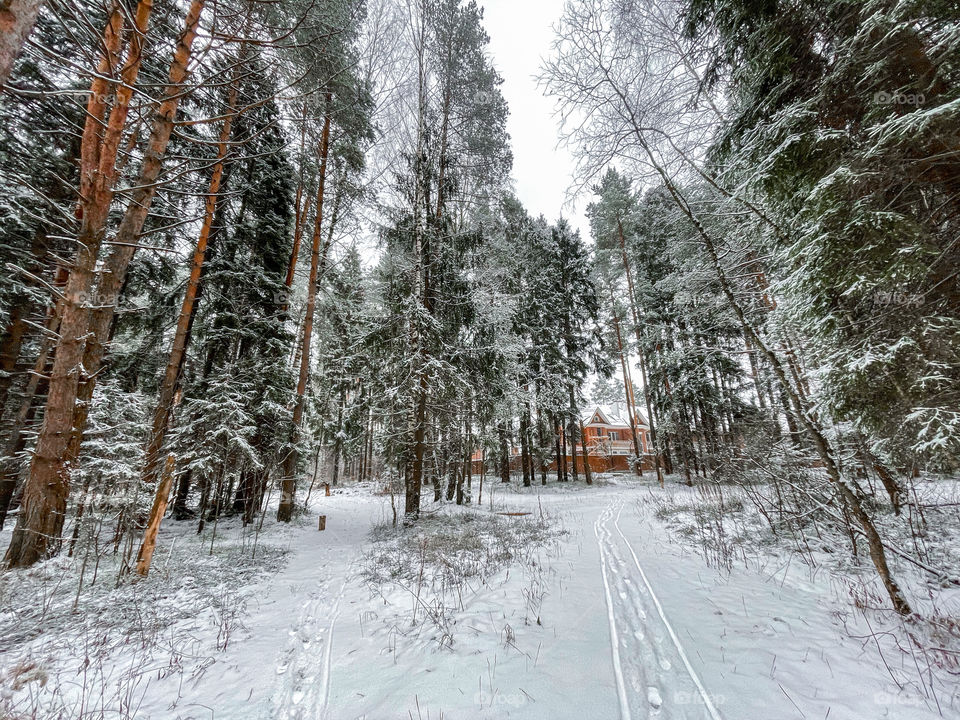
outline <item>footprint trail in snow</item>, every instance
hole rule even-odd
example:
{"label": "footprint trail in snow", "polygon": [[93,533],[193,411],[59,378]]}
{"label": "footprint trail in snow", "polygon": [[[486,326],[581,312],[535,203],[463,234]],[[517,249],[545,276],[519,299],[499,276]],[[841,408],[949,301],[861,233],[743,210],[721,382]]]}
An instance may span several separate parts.
{"label": "footprint trail in snow", "polygon": [[600,551],[601,571],[607,605],[612,647],[611,656],[620,704],[621,720],[652,718],[667,720],[723,720],[709,694],[697,674],[639,562],[637,554],[619,524],[623,500],[614,502],[601,513],[594,527]]}
{"label": "footprint trail in snow", "polygon": [[339,607],[346,585],[345,580],[334,596],[330,595],[328,584],[319,583],[302,607],[300,615],[290,629],[288,642],[277,663],[275,671],[274,691],[271,696],[269,712],[264,717],[273,720],[318,720],[325,717],[329,695],[333,631],[339,614]]}

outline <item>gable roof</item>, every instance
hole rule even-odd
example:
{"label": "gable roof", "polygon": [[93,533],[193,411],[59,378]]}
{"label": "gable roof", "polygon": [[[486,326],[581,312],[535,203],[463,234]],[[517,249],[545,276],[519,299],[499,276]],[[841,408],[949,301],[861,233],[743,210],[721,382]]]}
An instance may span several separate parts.
{"label": "gable roof", "polygon": [[[599,405],[589,406],[580,414],[584,425],[594,425],[598,424],[629,428],[630,424],[627,408],[623,403],[613,405]],[[649,427],[648,423],[642,412],[637,408],[637,415],[638,427]]]}

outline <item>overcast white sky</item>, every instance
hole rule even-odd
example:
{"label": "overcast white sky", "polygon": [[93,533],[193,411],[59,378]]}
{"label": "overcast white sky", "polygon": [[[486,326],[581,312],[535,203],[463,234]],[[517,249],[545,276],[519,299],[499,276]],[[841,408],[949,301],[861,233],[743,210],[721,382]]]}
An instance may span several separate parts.
{"label": "overcast white sky", "polygon": [[565,205],[566,193],[575,163],[564,147],[558,147],[558,122],[553,116],[553,100],[543,97],[534,77],[539,73],[541,58],[549,56],[553,35],[552,26],[560,19],[564,0],[477,0],[485,8],[484,24],[491,39],[490,47],[496,67],[504,79],[502,90],[510,109],[508,125],[514,154],[513,172],[517,193],[529,213],[534,216],[542,214],[552,221],[563,215],[589,239],[589,225],[583,212],[589,198],[579,198],[576,210]]}

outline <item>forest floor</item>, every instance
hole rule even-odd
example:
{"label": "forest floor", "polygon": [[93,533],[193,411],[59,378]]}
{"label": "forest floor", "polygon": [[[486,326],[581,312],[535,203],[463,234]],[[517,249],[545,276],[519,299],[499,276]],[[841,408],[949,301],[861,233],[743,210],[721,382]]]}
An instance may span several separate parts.
{"label": "forest floor", "polygon": [[[671,530],[665,503],[681,507],[694,491],[674,484],[661,491],[648,479],[602,478],[593,486],[554,483],[527,488],[487,483],[482,502],[466,508],[447,504],[428,512],[416,529],[394,531],[390,499],[371,485],[349,486],[312,500],[310,511],[286,527],[267,521],[259,537],[233,521],[221,522],[216,543],[194,533],[193,523],[165,523],[153,574],[144,582],[116,587],[103,560],[101,581],[77,594],[77,562],[57,558],[36,569],[0,575],[0,717],[282,720],[518,718],[770,720],[814,718],[856,720],[958,717],[957,688],[930,681],[930,665],[902,646],[889,612],[855,609],[850,586],[831,573],[813,571],[772,551],[763,562],[719,563]],[[326,515],[326,531],[316,529],[319,514]]]}

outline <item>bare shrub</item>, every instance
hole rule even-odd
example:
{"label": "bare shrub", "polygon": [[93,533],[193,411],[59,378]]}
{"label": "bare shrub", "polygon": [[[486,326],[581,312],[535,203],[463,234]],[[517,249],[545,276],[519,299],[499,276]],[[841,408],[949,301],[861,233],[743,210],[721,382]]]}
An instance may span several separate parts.
{"label": "bare shrub", "polygon": [[545,571],[537,556],[540,551],[555,545],[563,532],[552,517],[504,517],[480,511],[465,511],[438,514],[423,518],[412,528],[395,528],[386,522],[374,527],[371,533],[374,541],[362,568],[362,575],[373,593],[384,597],[397,587],[411,596],[411,624],[416,624],[419,618],[427,618],[440,632],[440,645],[452,645],[454,637],[453,613],[464,609],[466,600],[475,593],[492,585],[514,566],[520,566],[529,576],[529,583],[523,590],[528,622],[532,619],[539,623],[539,608],[547,589],[542,576]]}

